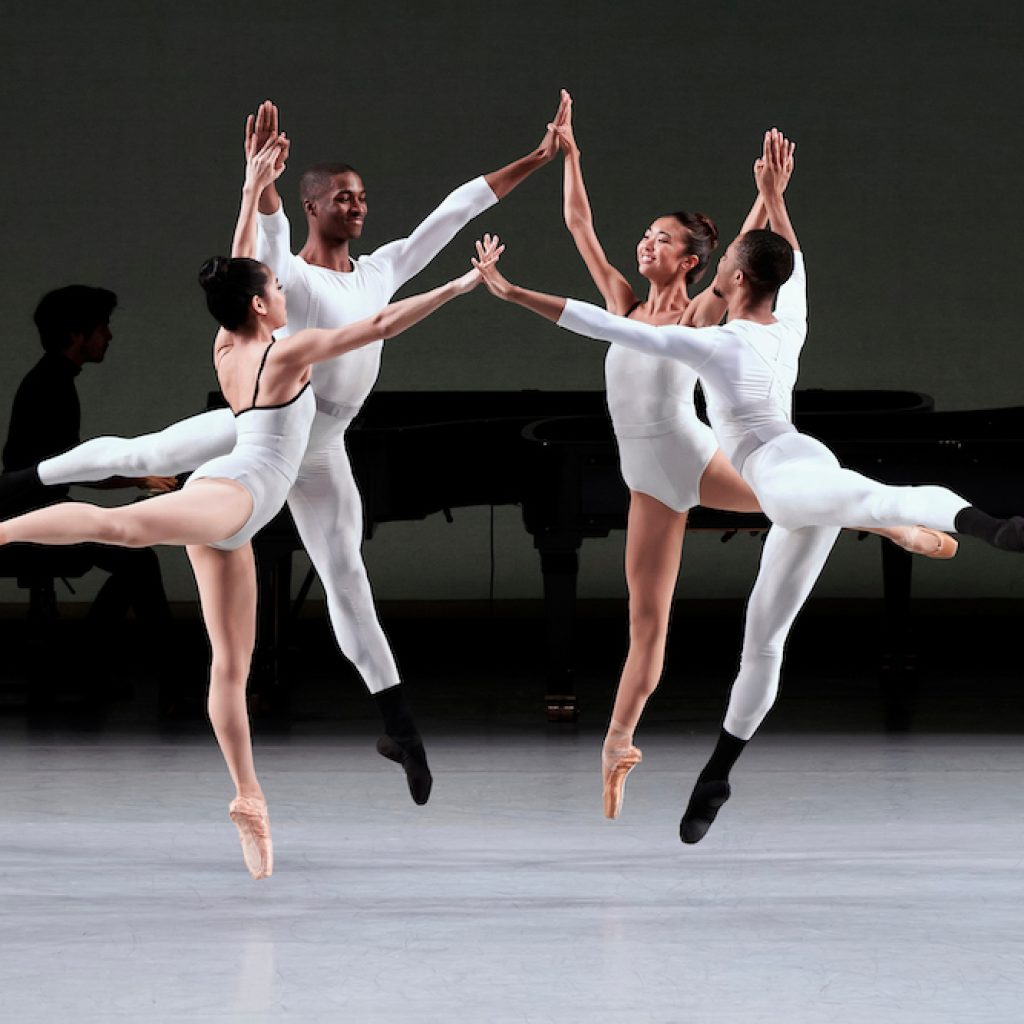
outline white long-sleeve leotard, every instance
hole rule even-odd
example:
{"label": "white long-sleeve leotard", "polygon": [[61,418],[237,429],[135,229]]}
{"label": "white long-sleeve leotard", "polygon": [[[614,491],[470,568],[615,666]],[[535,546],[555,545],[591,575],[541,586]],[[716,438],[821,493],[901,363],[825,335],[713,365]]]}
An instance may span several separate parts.
{"label": "white long-sleeve leotard", "polygon": [[[324,327],[337,328],[375,314],[388,303],[397,290],[432,260],[462,226],[498,201],[484,177],[475,178],[454,190],[408,237],[385,244],[370,254],[352,259],[352,272],[339,272],[311,265],[291,251],[289,223],[282,206],[273,215],[260,215],[257,257],[273,269],[286,295],[288,323],[280,333],[281,337],[305,328]],[[312,386],[321,412],[345,420],[364,403],[379,374],[383,341],[378,341],[313,367]]]}

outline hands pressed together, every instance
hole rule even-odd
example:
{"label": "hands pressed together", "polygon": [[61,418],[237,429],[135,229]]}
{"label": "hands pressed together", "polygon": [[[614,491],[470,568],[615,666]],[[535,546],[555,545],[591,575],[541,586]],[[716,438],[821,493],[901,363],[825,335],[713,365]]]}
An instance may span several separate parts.
{"label": "hands pressed together", "polygon": [[278,109],[272,102],[268,100],[262,103],[255,114],[247,116],[245,128],[246,185],[261,191],[276,180],[284,171],[291,143],[284,132],[278,132]]}
{"label": "hands pressed together", "polygon": [[[279,112],[275,104],[267,99],[247,118],[245,128],[246,185],[260,191],[273,184],[284,171],[290,148],[290,141],[285,133],[279,130]],[[775,127],[765,132],[762,152],[752,165],[758,193],[765,199],[781,197],[793,173],[795,144]],[[497,236],[486,234],[475,243],[476,254],[471,260],[473,269],[452,282],[458,295],[470,292],[482,281],[493,296],[508,300],[514,287],[497,268],[498,261],[505,248]],[[572,96],[562,88],[556,114],[548,125],[537,152],[546,163],[561,152],[566,159],[578,158],[580,151],[574,135],[572,120]]]}
{"label": "hands pressed together", "polygon": [[793,173],[795,144],[775,128],[765,131],[762,155],[754,162],[754,177],[759,192],[763,195],[782,195],[786,188]]}

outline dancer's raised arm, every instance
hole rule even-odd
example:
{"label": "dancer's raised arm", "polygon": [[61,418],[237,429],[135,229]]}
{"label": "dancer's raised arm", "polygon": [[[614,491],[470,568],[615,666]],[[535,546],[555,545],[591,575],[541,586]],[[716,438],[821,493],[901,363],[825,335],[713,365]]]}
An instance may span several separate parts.
{"label": "dancer's raised arm", "polygon": [[508,194],[538,168],[551,161],[558,153],[557,127],[565,121],[568,109],[568,94],[564,94],[553,121],[549,125],[540,144],[527,155],[491,173],[472,179],[454,190],[406,237],[389,242],[375,250],[370,258],[375,263],[389,265],[394,290],[419,273],[454,237],[468,222]]}
{"label": "dancer's raised arm", "polygon": [[768,220],[773,231],[787,240],[796,252],[800,252],[800,246],[790,220],[784,199],[784,192],[792,171],[794,145],[773,127],[765,136],[765,150],[763,159],[755,165],[755,177],[760,195],[764,202]]}
{"label": "dancer's raised arm", "polygon": [[[762,154],[754,163],[753,172],[758,190],[754,201],[738,233],[737,238],[749,231],[765,228],[770,220],[764,194],[760,186],[759,176],[762,172],[770,155],[775,159],[776,148],[780,160],[772,183],[779,187],[780,196],[786,189],[794,168],[794,144],[774,128],[764,133]],[[687,316],[687,322],[694,327],[714,326],[720,323],[727,310],[726,301],[709,286],[694,298]]]}
{"label": "dancer's raised arm", "polygon": [[253,129],[254,115],[249,115],[246,124],[245,150],[246,154],[246,168],[239,214],[232,245],[232,257],[255,258],[257,245],[257,207],[260,196],[266,187],[274,182],[284,169],[287,152],[287,139],[275,132],[270,134],[262,144]]}
{"label": "dancer's raised arm", "polygon": [[556,129],[564,123],[569,114],[571,101],[567,92],[562,90],[559,105],[554,118],[546,130],[539,145],[525,156],[503,167],[484,176],[487,183],[498,199],[503,198],[538,168],[554,159],[560,149]]}
{"label": "dancer's raised arm", "polygon": [[[246,146],[248,147],[250,135],[254,135],[257,150],[261,149],[272,136],[280,137],[284,134],[279,132],[279,112],[275,104],[268,99],[261,103],[254,115],[247,119],[246,134]],[[258,209],[260,214],[269,215],[275,213],[281,206],[281,200],[276,188],[275,179],[265,185],[258,198]],[[287,160],[288,150],[287,139],[284,146],[283,159]]]}
{"label": "dancer's raised arm", "polygon": [[566,90],[562,90],[561,123],[556,122],[553,128],[564,154],[563,213],[566,224],[595,284],[601,293],[610,312],[622,315],[636,302],[637,296],[625,276],[610,263],[595,231],[592,212],[583,179],[580,151],[575,139],[572,123],[571,97]]}

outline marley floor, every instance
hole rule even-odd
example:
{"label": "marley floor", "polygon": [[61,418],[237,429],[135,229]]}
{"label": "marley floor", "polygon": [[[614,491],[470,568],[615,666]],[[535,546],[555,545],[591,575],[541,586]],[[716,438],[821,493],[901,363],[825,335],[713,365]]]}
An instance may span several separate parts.
{"label": "marley floor", "polygon": [[[208,728],[188,712],[160,722],[144,646],[126,642],[117,701],[99,706],[73,676],[76,624],[65,624],[48,701],[26,704],[41,669],[26,664],[17,621],[0,623],[6,659],[0,694],[0,1020],[15,1022],[460,1022],[539,1024],[571,1022],[901,1022],[1019,1022],[1024,1001],[1024,789],[1024,709],[1011,613],[935,614],[919,619],[917,694],[903,677],[880,690],[872,615],[811,609],[795,635],[783,700],[734,773],[735,796],[701,845],[682,847],[676,829],[689,786],[709,748],[735,653],[736,614],[678,616],[667,676],[638,738],[645,760],[629,780],[623,817],[611,823],[601,817],[597,749],[623,635],[614,616],[580,624],[580,723],[548,725],[540,709],[538,622],[525,619],[395,619],[388,624],[422,719],[436,780],[430,804],[413,806],[399,770],[375,755],[373,709],[333,656],[321,622],[299,624],[283,669],[292,696],[290,714],[257,720],[256,752],[275,831],[275,872],[269,881],[249,880],[226,811],[231,789]],[[201,672],[202,636],[186,622],[172,644],[184,673]],[[934,636],[971,638],[938,647]]]}

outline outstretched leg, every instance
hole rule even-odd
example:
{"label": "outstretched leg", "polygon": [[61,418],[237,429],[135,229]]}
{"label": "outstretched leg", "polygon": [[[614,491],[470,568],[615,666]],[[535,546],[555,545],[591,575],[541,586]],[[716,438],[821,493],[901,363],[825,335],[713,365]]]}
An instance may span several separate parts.
{"label": "outstretched leg", "polygon": [[432,781],[423,745],[409,708],[390,646],[377,618],[372,592],[361,555],[362,533],[362,504],[345,449],[341,426],[308,450],[288,501],[300,536],[324,587],[331,622],[339,648],[358,670],[384,717],[385,734],[378,743],[378,752],[403,766],[414,802],[424,804],[430,796]]}
{"label": "outstretched leg", "polygon": [[185,489],[116,508],[106,508],[78,502],[64,502],[17,516],[0,524],[0,543],[27,542],[49,545],[67,545],[90,542],[136,548],[164,544],[184,545],[213,543],[231,536],[247,522],[253,510],[253,498],[241,484],[227,479],[205,478],[188,485]]}
{"label": "outstretched leg", "polygon": [[680,564],[687,514],[678,512],[646,493],[631,491],[627,530],[625,564],[629,601],[629,648],[618,686],[611,719],[602,750],[605,817],[616,818],[620,811],[626,775],[640,760],[640,752],[633,744],[633,734],[648,700],[656,688],[662,675],[671,607]]}
{"label": "outstretched leg", "polygon": [[[762,509],[753,490],[735,469],[722,452],[717,451],[702,476],[700,487],[700,504],[707,508],[739,512],[758,512]],[[956,554],[958,543],[946,533],[917,525],[895,526],[878,525],[863,527],[847,522],[846,527],[880,535],[912,553],[936,559],[950,559]]]}
{"label": "outstretched leg", "polygon": [[197,582],[203,615],[211,646],[211,663],[208,702],[209,717],[237,793],[228,811],[239,831],[246,866],[254,878],[266,877],[272,873],[273,857],[265,799],[255,771],[246,699],[246,689],[255,639],[257,594],[255,567],[251,544],[232,551],[222,551],[199,545],[189,545],[187,551]]}
{"label": "outstretched leg", "polygon": [[62,454],[42,461],[37,467],[39,480],[47,486],[97,481],[116,475],[128,477],[157,476],[171,476],[190,471],[212,458],[230,452],[236,442],[236,429],[233,415],[229,409],[220,409],[188,418],[157,432],[132,438],[102,437],[89,440]]}
{"label": "outstretched leg", "polygon": [[749,739],[762,722],[777,698],[785,645],[796,616],[805,603],[828,558],[840,530],[836,527],[812,527],[790,531],[773,525],[767,536],[757,578],[748,603],[740,667],[731,691],[728,707],[716,749],[700,774],[679,827],[682,841],[695,844],[706,834],[720,807],[730,796],[729,772]]}

